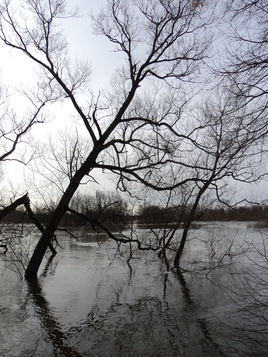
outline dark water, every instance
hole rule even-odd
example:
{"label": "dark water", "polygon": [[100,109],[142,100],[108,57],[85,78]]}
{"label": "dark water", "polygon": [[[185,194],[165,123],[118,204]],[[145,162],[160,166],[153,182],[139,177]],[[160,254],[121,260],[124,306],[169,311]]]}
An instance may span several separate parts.
{"label": "dark water", "polygon": [[[186,250],[184,265],[188,270],[179,275],[166,271],[164,266],[154,253],[136,252],[131,262],[131,270],[126,263],[127,247],[122,247],[120,253],[113,242],[105,241],[98,244],[92,241],[92,236],[84,234],[79,242],[65,234],[58,239],[63,247],[54,259],[45,259],[37,282],[30,284],[20,279],[17,273],[8,270],[4,255],[0,257],[0,342],[0,357],[31,356],[183,356],[195,357],[218,356],[268,356],[267,332],[266,319],[267,287],[265,275],[264,255],[259,254],[266,241],[254,230],[242,225],[238,231],[236,226],[219,226],[207,227],[192,233],[191,249]],[[227,237],[236,236],[236,245],[232,250],[241,249],[241,245],[247,246],[247,252],[230,259],[225,259],[221,265],[211,258],[217,244],[222,246],[217,248],[225,251],[222,241],[223,236]],[[207,243],[209,236],[218,236],[222,238],[211,248],[211,243]],[[254,250],[251,245],[252,239],[258,247],[258,251]],[[254,282],[254,289],[250,291]],[[260,264],[255,263],[256,258]]]}

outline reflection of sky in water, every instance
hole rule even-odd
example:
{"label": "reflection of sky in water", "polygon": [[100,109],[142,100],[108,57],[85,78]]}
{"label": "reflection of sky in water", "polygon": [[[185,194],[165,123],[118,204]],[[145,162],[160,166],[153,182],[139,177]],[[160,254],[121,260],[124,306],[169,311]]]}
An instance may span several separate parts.
{"label": "reflection of sky in water", "polygon": [[[241,273],[246,259],[245,255],[235,257],[232,264],[226,262],[216,269],[214,263],[209,261],[207,247],[209,239],[215,238],[215,245],[219,247],[217,240],[221,231],[221,240],[236,235],[236,246],[243,242],[259,241],[261,247],[261,236],[252,229],[246,229],[247,223],[222,224],[218,226],[213,224],[191,232],[191,249],[187,248],[183,266],[188,270],[180,278],[171,272],[167,273],[154,253],[136,252],[135,257],[131,262],[132,272],[128,267],[123,256],[118,252],[114,243],[109,241],[98,244],[86,239],[93,240],[90,235],[84,236],[80,243],[67,236],[58,237],[60,243],[63,248],[47,267],[44,260],[38,285],[29,289],[24,281],[19,281],[15,274],[6,269],[3,257],[0,258],[0,266],[2,274],[0,281],[0,309],[1,313],[0,328],[1,339],[0,356],[53,356],[56,352],[60,355],[77,356],[181,356],[211,356],[220,355],[217,343],[222,342],[220,333],[228,333],[233,330],[223,325],[222,322],[231,324],[250,321],[249,317],[236,302],[242,297],[240,288],[244,283]],[[250,304],[250,297],[245,295],[243,299]],[[255,260],[258,253],[251,251]],[[192,259],[190,264],[186,264],[186,259]],[[225,249],[225,245],[220,245],[221,249]]]}

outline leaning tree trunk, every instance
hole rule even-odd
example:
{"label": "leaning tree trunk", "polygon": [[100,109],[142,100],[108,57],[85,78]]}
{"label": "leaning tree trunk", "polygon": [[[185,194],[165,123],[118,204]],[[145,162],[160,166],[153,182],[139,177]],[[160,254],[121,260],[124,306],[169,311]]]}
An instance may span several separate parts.
{"label": "leaning tree trunk", "polygon": [[69,203],[84,177],[95,165],[96,160],[99,154],[103,149],[104,143],[117,126],[126,110],[131,102],[139,85],[139,81],[137,80],[130,91],[125,101],[119,110],[114,120],[100,137],[99,140],[94,143],[93,149],[83,164],[76,172],[72,178],[57,207],[47,225],[37,245],[26,269],[25,276],[28,279],[32,279],[36,278],[40,266],[46,251],[63,216],[68,209]]}
{"label": "leaning tree trunk", "polygon": [[50,245],[56,230],[58,227],[62,218],[68,209],[68,206],[71,199],[79,186],[82,179],[92,166],[92,155],[88,157],[88,158],[76,173],[71,179],[69,184],[60,201],[51,218],[47,224],[36,246],[25,272],[25,277],[28,279],[32,279],[36,278],[38,271],[44,256],[49,245]]}
{"label": "leaning tree trunk", "polygon": [[176,255],[174,261],[174,267],[178,269],[180,268],[180,261],[182,254],[184,250],[185,244],[187,239],[189,228],[191,223],[188,223],[186,227],[184,228],[181,240],[179,246],[178,251],[177,249]]}
{"label": "leaning tree trunk", "polygon": [[56,230],[63,216],[67,210],[70,201],[73,195],[78,187],[80,182],[75,179],[76,174],[71,180],[67,189],[63,195],[62,198],[52,216],[43,232],[41,237],[38,242],[32,255],[26,270],[25,273],[25,277],[28,279],[32,279],[36,278],[38,271],[44,256],[49,245],[50,245]]}

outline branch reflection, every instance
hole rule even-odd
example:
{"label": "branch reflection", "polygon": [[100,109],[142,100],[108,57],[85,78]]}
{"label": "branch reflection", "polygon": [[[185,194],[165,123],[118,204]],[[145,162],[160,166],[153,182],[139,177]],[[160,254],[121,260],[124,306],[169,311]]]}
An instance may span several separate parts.
{"label": "branch reflection", "polygon": [[[70,346],[67,345],[67,338],[62,330],[60,325],[55,317],[54,317],[49,304],[45,297],[40,281],[37,279],[28,282],[28,291],[33,303],[36,312],[53,346],[54,357],[55,356],[81,357],[81,355]],[[45,268],[45,272],[47,272],[52,261],[50,258]]]}

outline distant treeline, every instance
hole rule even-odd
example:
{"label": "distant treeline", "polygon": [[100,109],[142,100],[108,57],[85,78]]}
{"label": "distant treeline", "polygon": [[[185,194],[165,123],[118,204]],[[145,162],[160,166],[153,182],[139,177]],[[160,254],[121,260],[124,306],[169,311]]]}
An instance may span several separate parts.
{"label": "distant treeline", "polygon": [[[167,223],[179,221],[183,222],[187,217],[189,210],[187,207],[171,207],[167,209],[156,205],[145,206],[141,206],[135,215],[131,215],[127,208],[127,204],[122,200],[117,200],[115,204],[110,204],[88,207],[84,208],[83,215],[91,220],[98,220],[105,224],[110,223],[129,222],[133,220],[143,224],[160,223]],[[209,208],[199,209],[196,215],[196,220],[205,221],[268,221],[268,206],[262,205],[251,205],[253,206],[225,207]],[[27,213],[21,209],[18,209],[9,213],[1,223],[13,223],[17,224],[26,223],[32,223]],[[64,216],[61,222],[61,226],[78,226],[88,224],[87,220],[72,213],[68,212]],[[47,210],[43,209],[35,211],[35,216],[41,223],[46,224],[49,220],[54,210]]]}
{"label": "distant treeline", "polygon": [[[77,226],[84,225],[91,222],[98,222],[105,225],[115,222],[119,223],[123,220],[129,219],[128,206],[126,202],[117,194],[113,192],[99,192],[98,190],[94,196],[85,194],[81,195],[76,195],[71,202],[69,210],[64,215],[60,223],[61,226]],[[4,218],[0,223],[14,223],[18,224],[25,223],[32,223],[32,221],[23,207],[21,206],[4,217]],[[36,208],[34,211],[35,218],[44,225],[48,223],[54,211],[52,203],[50,207],[46,207]],[[74,213],[78,211],[78,214]]]}
{"label": "distant treeline", "polygon": [[268,220],[268,206],[264,205],[254,205],[250,206],[240,206],[229,208],[224,207],[218,208],[206,208],[202,210],[202,214],[199,220],[208,221],[264,221]]}
{"label": "distant treeline", "polygon": [[[123,214],[115,213],[110,210],[110,212],[105,212],[105,214],[97,214],[96,212],[92,212],[88,211],[85,216],[86,217],[92,220],[96,220],[105,222],[106,221],[114,221],[112,220],[118,221],[122,220],[131,219],[128,215]],[[18,209],[11,212],[6,216],[3,219],[0,224],[15,224],[32,223],[32,221],[26,212],[21,211],[23,210]],[[63,215],[60,225],[63,226],[78,226],[87,224],[87,220],[80,217],[74,214],[68,212]],[[38,220],[38,221],[44,225],[48,222],[53,212],[51,211],[47,211],[43,210],[42,212],[35,212],[35,216]]]}
{"label": "distant treeline", "polygon": [[[249,206],[225,207],[213,207],[199,208],[195,214],[196,220],[203,221],[268,221],[268,206],[262,205],[253,205]],[[184,222],[187,218],[191,209],[187,207],[170,207],[166,209],[162,207],[152,205],[150,206],[146,206],[141,208],[138,213],[138,219],[146,223],[156,223],[165,222],[167,223],[177,221]]]}

